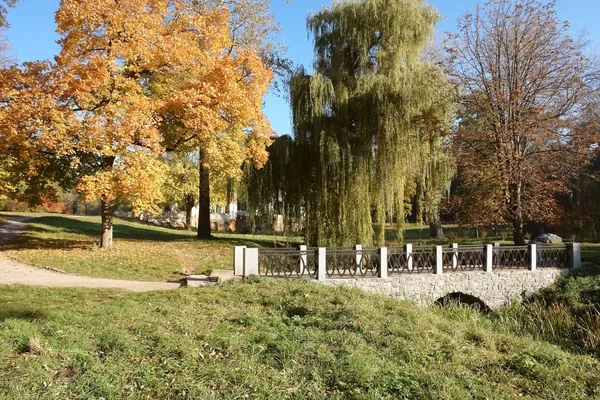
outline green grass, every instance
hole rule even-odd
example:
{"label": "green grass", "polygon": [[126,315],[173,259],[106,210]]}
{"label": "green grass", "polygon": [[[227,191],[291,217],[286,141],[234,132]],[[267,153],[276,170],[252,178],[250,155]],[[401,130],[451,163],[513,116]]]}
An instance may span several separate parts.
{"label": "green grass", "polygon": [[[114,228],[114,249],[107,251],[98,249],[100,226],[100,217],[77,217],[53,214],[18,213],[32,218],[26,233],[0,248],[10,255],[31,264],[55,268],[69,272],[95,277],[152,281],[177,280],[190,273],[206,273],[215,269],[232,269],[232,249],[236,244],[252,247],[294,246],[300,243],[301,237],[286,238],[268,235],[248,235],[216,233],[211,241],[198,240],[193,232],[158,227],[134,221],[115,219]],[[499,229],[494,236],[494,230],[487,231],[484,237],[476,238],[473,231],[453,225],[443,227],[447,238],[439,239],[429,239],[429,226],[409,224],[405,232],[405,242],[424,245],[443,244],[454,242],[466,244],[498,242],[507,243],[510,236],[506,230]],[[600,244],[586,244],[582,245],[582,260],[600,264]],[[385,234],[389,244],[396,244],[396,235],[394,229],[388,229]]]}
{"label": "green grass", "polygon": [[162,228],[131,221],[115,219],[114,226],[114,248],[108,251],[99,249],[100,217],[77,217],[54,214],[27,214],[32,218],[26,232],[1,248],[6,253],[28,263],[60,269],[69,272],[95,277],[143,280],[177,280],[190,273],[202,273],[217,269],[232,269],[233,245],[245,245],[251,247],[269,247],[287,245],[288,240],[280,237],[260,235],[215,234],[213,240],[198,240],[192,232]]}
{"label": "green grass", "polygon": [[590,262],[600,266],[600,243],[581,243],[581,253],[582,261]]}
{"label": "green grass", "polygon": [[498,329],[498,323],[485,315],[460,307],[420,309],[413,305],[345,288],[330,288],[306,281],[253,281],[203,289],[183,289],[167,292],[128,294],[116,291],[60,290],[18,287],[0,287],[0,399],[146,399],[470,399],[579,399],[600,397],[600,361],[590,356],[574,354],[525,334],[519,335]]}
{"label": "green grass", "polygon": [[518,334],[527,333],[535,337],[560,345],[569,350],[592,354],[600,358],[600,267],[587,267],[575,271],[570,275],[548,288],[542,290],[529,298],[523,304],[516,304],[497,311],[494,316],[498,321],[500,326]]}
{"label": "green grass", "polygon": [[[404,242],[420,245],[441,245],[445,244],[456,243],[465,245],[470,244],[478,244],[498,242],[504,244],[512,244],[512,232],[507,226],[499,227],[495,230],[490,228],[482,228],[478,230],[461,226],[454,224],[448,224],[443,226],[444,238],[435,239],[429,238],[429,225],[415,224],[405,224],[404,235]],[[385,237],[387,243],[391,245],[399,243],[396,229],[390,226],[386,228]]]}

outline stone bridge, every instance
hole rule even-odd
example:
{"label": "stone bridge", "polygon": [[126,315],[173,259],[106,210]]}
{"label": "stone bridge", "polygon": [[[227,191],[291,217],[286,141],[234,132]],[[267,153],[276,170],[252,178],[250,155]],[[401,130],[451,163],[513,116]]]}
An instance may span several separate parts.
{"label": "stone bridge", "polygon": [[421,305],[457,300],[462,303],[476,304],[485,309],[495,308],[551,285],[558,279],[567,275],[581,264],[579,243],[562,246],[534,244],[525,246],[503,246],[495,245],[414,247],[410,244],[400,247],[363,248],[359,245],[349,248],[309,248],[303,245],[296,249],[257,249],[236,247],[234,251],[234,267],[236,275],[250,276],[255,275],[283,279],[313,279],[327,285],[355,287],[401,300],[409,300]]}
{"label": "stone bridge", "polygon": [[533,293],[552,284],[559,278],[567,275],[571,269],[561,268],[546,268],[533,271],[519,269],[488,273],[471,271],[465,272],[457,272],[439,275],[425,275],[421,274],[405,275],[383,279],[374,278],[348,279],[326,279],[325,284],[337,286],[351,286],[401,300],[409,300],[424,306],[434,303],[452,299],[469,304],[477,304],[482,308],[488,308],[492,309],[503,305],[526,294]]}

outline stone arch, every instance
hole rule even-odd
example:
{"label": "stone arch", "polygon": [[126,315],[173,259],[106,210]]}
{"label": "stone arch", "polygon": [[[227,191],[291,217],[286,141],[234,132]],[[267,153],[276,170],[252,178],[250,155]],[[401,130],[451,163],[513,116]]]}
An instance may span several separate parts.
{"label": "stone arch", "polygon": [[435,301],[435,304],[441,305],[442,307],[452,303],[457,303],[462,305],[466,305],[473,308],[485,313],[490,312],[491,308],[481,299],[475,296],[466,293],[460,292],[451,292],[440,298]]}

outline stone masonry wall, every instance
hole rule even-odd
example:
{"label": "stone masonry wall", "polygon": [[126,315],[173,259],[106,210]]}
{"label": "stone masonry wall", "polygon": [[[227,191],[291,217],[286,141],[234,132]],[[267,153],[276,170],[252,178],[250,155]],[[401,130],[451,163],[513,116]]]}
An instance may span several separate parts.
{"label": "stone masonry wall", "polygon": [[345,279],[328,279],[322,283],[334,286],[343,285],[355,287],[401,300],[411,300],[420,305],[428,305],[449,294],[457,292],[470,295],[481,299],[488,307],[493,308],[499,307],[524,294],[532,293],[549,286],[561,277],[570,273],[570,269],[540,268],[535,271],[523,270],[504,270],[496,272],[455,272],[438,275],[430,274],[406,274],[385,279],[373,278]]}

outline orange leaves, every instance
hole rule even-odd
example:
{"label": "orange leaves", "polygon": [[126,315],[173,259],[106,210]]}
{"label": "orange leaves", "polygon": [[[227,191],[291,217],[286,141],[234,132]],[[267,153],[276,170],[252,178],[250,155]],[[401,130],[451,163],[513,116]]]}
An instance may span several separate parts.
{"label": "orange leaves", "polygon": [[44,158],[61,161],[79,181],[77,187],[88,199],[102,197],[109,201],[126,200],[138,211],[148,210],[161,200],[159,195],[164,176],[163,154],[166,148],[184,143],[205,148],[212,173],[238,177],[242,162],[251,161],[261,164],[266,160],[266,148],[272,131],[261,109],[262,101],[273,75],[256,51],[250,48],[232,47],[229,24],[232,18],[226,9],[193,10],[186,2],[171,0],[63,0],[56,14],[61,50],[54,63],[33,63],[0,71],[0,119],[3,123],[0,139],[0,150],[28,162],[33,173],[44,166]]}

